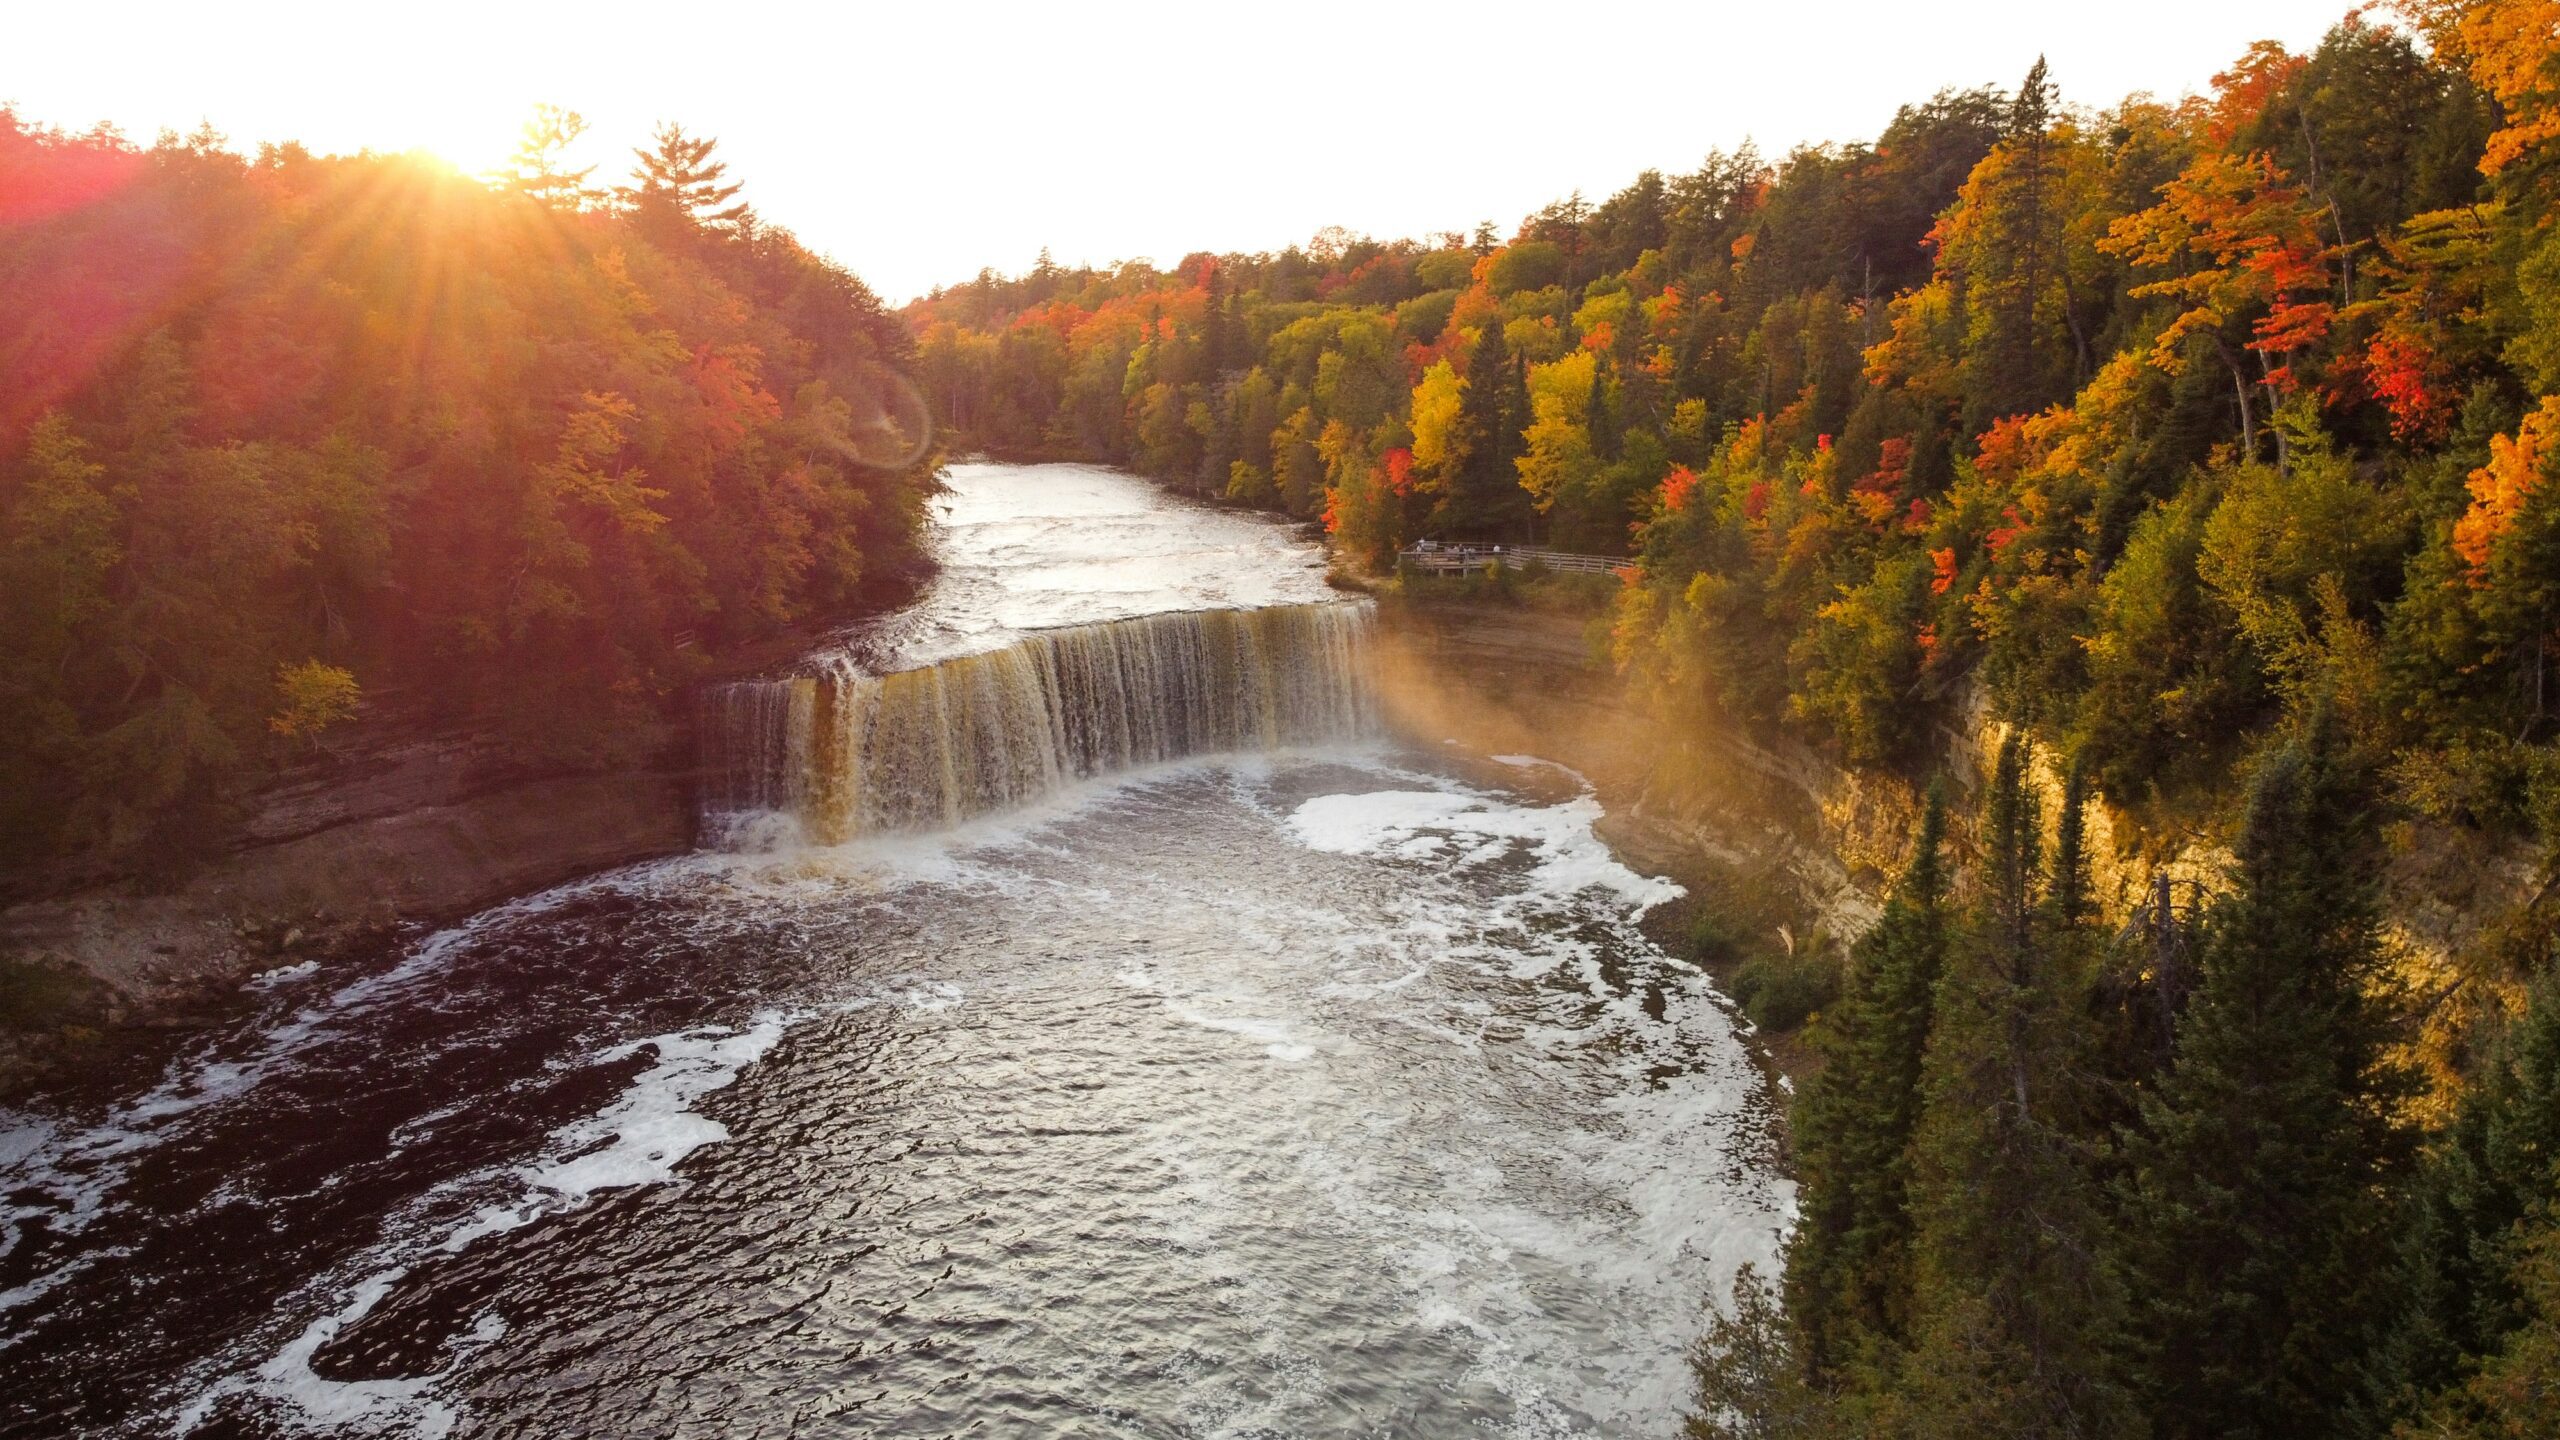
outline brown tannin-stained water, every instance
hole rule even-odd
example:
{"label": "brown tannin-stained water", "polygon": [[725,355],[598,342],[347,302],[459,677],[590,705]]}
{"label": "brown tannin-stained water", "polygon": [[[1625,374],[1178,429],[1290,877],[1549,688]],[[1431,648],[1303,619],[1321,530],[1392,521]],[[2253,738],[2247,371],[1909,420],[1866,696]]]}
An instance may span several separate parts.
{"label": "brown tannin-stained water", "polygon": [[1670,888],[1621,868],[1590,833],[1599,808],[1567,774],[1512,756],[1513,785],[1376,732],[1357,673],[1367,614],[1329,599],[1307,548],[1276,526],[1172,503],[1135,480],[1078,467],[961,467],[945,505],[945,581],[917,605],[763,690],[719,699],[724,774],[705,817],[728,848],[620,871],[504,906],[351,971],[284,970],[259,981],[255,1015],[181,1044],[127,1084],[0,1118],[0,1430],[23,1435],[1672,1435],[1687,1394],[1683,1354],[1741,1262],[1768,1267],[1792,1201],[1767,1142],[1768,1098],[1723,1001],[1634,924]]}

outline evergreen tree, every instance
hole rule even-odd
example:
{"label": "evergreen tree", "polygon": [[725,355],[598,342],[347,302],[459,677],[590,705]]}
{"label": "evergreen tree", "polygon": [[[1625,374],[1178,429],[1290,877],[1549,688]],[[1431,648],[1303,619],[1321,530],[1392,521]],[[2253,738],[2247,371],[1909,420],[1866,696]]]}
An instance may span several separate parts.
{"label": "evergreen tree", "polygon": [[523,128],[519,144],[508,166],[496,176],[506,187],[555,209],[578,209],[599,196],[584,184],[593,166],[569,170],[562,165],[566,149],[584,135],[588,123],[579,113],[549,104],[539,104]]}
{"label": "evergreen tree", "polygon": [[639,165],[632,175],[636,184],[618,192],[644,219],[678,217],[693,226],[737,226],[750,213],[744,203],[732,203],[742,187],[737,182],[725,183],[726,164],[712,158],[717,144],[716,138],[688,136],[678,124],[669,122],[654,130],[654,148],[633,150]]}
{"label": "evergreen tree", "polygon": [[1937,237],[1940,267],[1963,307],[1964,342],[1958,349],[1963,429],[1977,435],[2002,418],[2035,412],[2068,396],[2090,366],[2067,261],[2071,192],[2066,183],[2075,155],[2055,128],[2056,97],[2040,57],[2010,104],[2001,142],[1969,177],[1959,203],[1945,213]]}
{"label": "evergreen tree", "polygon": [[2400,1208],[2392,1304],[2377,1329],[2368,1384],[2378,1429],[2460,1379],[2466,1359],[2494,1354],[2529,1318],[2530,1244],[2536,1222],[2548,1224],[2560,1199],[2560,941],[2554,941],[2525,1011],[2491,1041],[2446,1130],[2429,1148]]}
{"label": "evergreen tree", "polygon": [[1664,178],[1657,170],[1642,171],[1634,183],[1601,205],[1593,217],[1593,228],[1598,232],[1599,266],[1604,272],[1622,271],[1636,265],[1645,251],[1661,249],[1665,242],[1668,193]]}
{"label": "evergreen tree", "polygon": [[1853,946],[1840,1000],[1824,1013],[1815,1037],[1824,1065],[1808,1080],[1792,1112],[1801,1208],[1785,1271],[1788,1308],[1802,1334],[1806,1364],[1819,1376],[1870,1360],[1904,1339],[1911,1291],[1910,1148],[1920,1115],[1922,1068],[1946,946],[1943,792],[1932,785],[1912,859],[1882,916]]}
{"label": "evergreen tree", "polygon": [[1691,1367],[1696,1379],[1696,1408],[1683,1427],[1688,1440],[1813,1440],[1836,1433],[1826,1395],[1804,1381],[1791,1326],[1776,1291],[1746,1263],[1736,1276],[1731,1314],[1717,1313],[1692,1354]]}
{"label": "evergreen tree", "polygon": [[1470,353],[1460,411],[1451,442],[1460,458],[1431,522],[1434,529],[1446,534],[1502,536],[1514,533],[1527,514],[1527,499],[1514,462],[1522,452],[1520,436],[1530,414],[1524,370],[1506,347],[1498,321],[1486,321]]}
{"label": "evergreen tree", "polygon": [[2057,827],[2055,854],[2046,907],[2052,925],[2058,933],[2072,933],[2090,919],[2091,907],[2089,862],[2086,850],[2086,816],[2090,788],[2086,765],[2076,756],[2068,769]]}
{"label": "evergreen tree", "polygon": [[1982,831],[1982,871],[1941,987],[1927,1059],[1926,1109],[1915,1145],[1914,1247],[1917,1260],[1912,1349],[1887,1415],[1915,1436],[2110,1436],[2135,1434],[2139,1423],[2111,1363],[2121,1330],[2124,1299],[2111,1264],[2074,1085],[2086,1046],[2086,928],[2055,923],[2041,859],[2040,806],[2026,779],[2026,745],[2012,736],[1998,758]]}
{"label": "evergreen tree", "polygon": [[2035,310],[2046,275],[2046,213],[2051,164],[2049,133],[2054,97],[2045,58],[2040,54],[2012,102],[2006,140],[2012,159],[2005,189],[2014,229],[2008,237],[2012,283],[1999,287],[1991,298],[1996,339],[1990,353],[1989,413],[1975,418],[1986,419],[2033,409],[2040,397]]}
{"label": "evergreen tree", "polygon": [[1236,313],[1234,290],[1226,274],[1226,267],[1213,259],[1209,262],[1202,319],[1201,362],[1203,378],[1213,382],[1232,369],[1243,368],[1239,361],[1243,345]]}
{"label": "evergreen tree", "polygon": [[2199,987],[2183,1018],[2168,1071],[2141,1106],[2141,1126],[2129,1139],[2124,1207],[2136,1279],[2139,1378],[2161,1437],[2334,1436],[2356,1395],[2356,1352],[2387,1248],[2380,1188],[2406,1146],[2395,1114],[2408,1080],[2384,1059],[2390,1014],[2382,998],[2374,835],[2362,778],[2344,767],[2325,723],[2274,752],[2254,777],[2230,895],[2212,913]]}
{"label": "evergreen tree", "polygon": [[2547,1201],[2517,1234],[2514,1247],[2522,1256],[2510,1279],[2524,1306],[2523,1321],[2463,1384],[2439,1397],[2419,1419],[2397,1433],[2434,1440],[2511,1440],[2560,1434],[2560,1213]]}

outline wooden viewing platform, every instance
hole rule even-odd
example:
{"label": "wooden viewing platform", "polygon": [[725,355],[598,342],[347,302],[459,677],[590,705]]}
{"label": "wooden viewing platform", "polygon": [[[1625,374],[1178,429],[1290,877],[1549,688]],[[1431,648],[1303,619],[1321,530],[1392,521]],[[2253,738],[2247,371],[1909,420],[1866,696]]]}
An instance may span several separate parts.
{"label": "wooden viewing platform", "polygon": [[1481,544],[1443,544],[1424,542],[1399,551],[1399,565],[1423,574],[1443,575],[1493,569],[1496,565],[1510,569],[1525,569],[1535,566],[1554,571],[1613,574],[1634,564],[1633,559],[1558,551],[1534,546]]}

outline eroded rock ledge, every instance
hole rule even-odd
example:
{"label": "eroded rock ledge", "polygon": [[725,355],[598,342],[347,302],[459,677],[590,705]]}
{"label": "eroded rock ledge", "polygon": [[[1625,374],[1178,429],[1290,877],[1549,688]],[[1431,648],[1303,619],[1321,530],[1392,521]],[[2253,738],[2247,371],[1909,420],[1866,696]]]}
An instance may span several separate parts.
{"label": "eroded rock ledge", "polygon": [[643,741],[641,762],[612,772],[570,773],[511,761],[482,735],[379,716],[368,719],[332,753],[295,766],[262,791],[225,845],[186,870],[82,886],[0,910],[0,1096],[16,1092],[108,1045],[112,1031],[189,1025],[224,1011],[245,979],[267,968],[332,957],[375,943],[401,925],[439,923],[594,871],[682,850],[693,842],[689,735],[673,722]]}

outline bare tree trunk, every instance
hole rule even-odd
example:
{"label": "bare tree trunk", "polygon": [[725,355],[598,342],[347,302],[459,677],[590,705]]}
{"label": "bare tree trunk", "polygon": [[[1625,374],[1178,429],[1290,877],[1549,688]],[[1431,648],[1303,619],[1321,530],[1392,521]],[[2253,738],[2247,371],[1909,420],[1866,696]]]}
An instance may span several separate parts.
{"label": "bare tree trunk", "polygon": [[2339,290],[2339,303],[2342,307],[2352,302],[2352,256],[2344,230],[2342,216],[2334,196],[2326,187],[2316,141],[2308,121],[2307,112],[2297,103],[2296,112],[2310,162],[2312,187],[2320,193],[2330,216],[2337,241],[2340,267]]}
{"label": "bare tree trunk", "polygon": [[2244,461],[2253,461],[2255,457],[2255,422],[2249,382],[2238,360],[2218,334],[2214,339],[2215,346],[2232,377],[2239,409],[2242,435],[2242,457]]}
{"label": "bare tree trunk", "polygon": [[2271,429],[2274,435],[2277,451],[2277,466],[2280,473],[2290,474],[2290,448],[2289,439],[2283,426],[2275,423],[2272,413],[2274,406],[2272,376],[2278,367],[2266,352],[2260,351],[2260,367],[2270,394]]}

